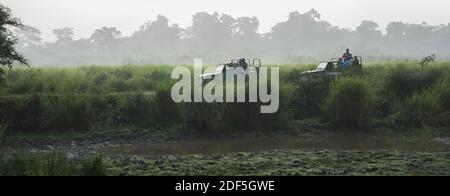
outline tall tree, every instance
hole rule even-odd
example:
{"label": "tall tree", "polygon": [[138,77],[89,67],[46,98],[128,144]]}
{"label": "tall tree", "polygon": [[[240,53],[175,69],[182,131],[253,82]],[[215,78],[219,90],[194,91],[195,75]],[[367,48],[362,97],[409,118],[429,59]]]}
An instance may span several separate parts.
{"label": "tall tree", "polygon": [[124,50],[121,45],[121,39],[120,41],[121,32],[115,27],[103,27],[103,28],[95,30],[95,32],[91,35],[90,40],[93,45],[96,58],[98,59],[97,63],[106,64],[113,64],[121,59],[121,56]]}
{"label": "tall tree", "polygon": [[106,48],[108,48],[113,45],[115,40],[121,35],[121,33],[117,28],[113,27],[104,27],[100,29],[97,29],[91,36],[91,41],[99,47]]}
{"label": "tall tree", "polygon": [[366,21],[366,20],[361,22],[360,27],[359,25],[356,29],[356,40],[355,40],[358,45],[360,45],[360,48],[371,48],[371,49],[375,48],[379,48],[381,45],[382,37],[382,33],[379,29],[379,27],[378,23],[371,21]]}
{"label": "tall tree", "polygon": [[141,50],[139,51],[145,53],[150,52],[155,54],[162,55],[172,53],[177,50],[180,40],[180,36],[182,29],[178,25],[174,24],[170,25],[167,17],[158,14],[156,21],[150,21],[141,26],[139,31],[136,32],[133,36],[134,45]]}
{"label": "tall tree", "polygon": [[71,44],[73,41],[74,32],[74,28],[70,27],[63,27],[65,28],[54,29],[53,32],[57,37],[57,39],[56,44],[65,46]]}
{"label": "tall tree", "polygon": [[256,39],[260,36],[258,32],[259,24],[260,24],[258,18],[254,17],[239,17],[238,19],[237,17],[236,31],[236,35],[240,37],[243,37],[249,39]]}
{"label": "tall tree", "polygon": [[223,47],[224,44],[229,42],[233,35],[235,23],[235,19],[228,15],[220,15],[216,12],[211,14],[204,12],[194,14],[193,19],[192,32],[192,36],[199,46],[208,51],[211,51],[211,49],[219,47]]}
{"label": "tall tree", "polygon": [[282,50],[284,54],[290,54],[295,55],[300,53],[310,55],[316,54],[313,51],[319,51],[325,44],[330,45],[335,42],[336,32],[338,29],[334,28],[330,23],[321,19],[321,15],[314,9],[313,9],[305,13],[300,13],[297,11],[290,13],[288,20],[277,24],[272,29],[271,36],[276,45]]}
{"label": "tall tree", "polygon": [[18,40],[18,44],[19,48],[22,48],[32,46],[37,46],[41,44],[42,43],[41,32],[40,30],[31,26],[25,25],[24,26],[20,28],[16,28],[14,31],[14,34]]}
{"label": "tall tree", "polygon": [[20,54],[16,50],[14,46],[17,42],[17,40],[9,29],[11,27],[21,27],[23,26],[19,19],[13,16],[10,9],[0,4],[0,79],[3,79],[4,71],[4,67],[7,67],[11,68],[14,62],[18,62],[24,64],[28,64],[27,60]]}

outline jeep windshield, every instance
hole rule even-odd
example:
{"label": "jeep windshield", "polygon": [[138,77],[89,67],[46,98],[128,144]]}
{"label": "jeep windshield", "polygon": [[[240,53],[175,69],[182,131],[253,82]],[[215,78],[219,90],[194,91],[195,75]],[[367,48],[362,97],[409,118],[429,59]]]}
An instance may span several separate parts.
{"label": "jeep windshield", "polygon": [[316,70],[321,71],[325,70],[327,66],[328,63],[327,62],[323,62],[321,63],[317,66]]}

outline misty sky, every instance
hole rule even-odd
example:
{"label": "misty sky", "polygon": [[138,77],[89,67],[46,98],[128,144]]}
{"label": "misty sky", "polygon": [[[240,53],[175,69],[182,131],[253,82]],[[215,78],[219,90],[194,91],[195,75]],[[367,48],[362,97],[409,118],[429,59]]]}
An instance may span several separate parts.
{"label": "misty sky", "polygon": [[450,23],[450,0],[444,0],[321,0],[188,0],[2,0],[1,3],[11,8],[16,16],[21,18],[25,24],[39,28],[43,33],[44,41],[52,41],[56,38],[51,34],[53,29],[63,27],[74,27],[76,37],[89,37],[95,29],[105,26],[111,26],[118,27],[124,35],[129,35],[135,31],[148,20],[154,20],[158,14],[166,15],[172,23],[176,23],[183,27],[190,26],[193,13],[204,11],[209,12],[217,11],[235,16],[257,16],[261,22],[260,32],[268,32],[272,26],[287,19],[289,12],[296,11],[305,12],[313,8],[317,9],[322,15],[322,19],[344,28],[353,28],[359,25],[361,20],[370,20],[378,22],[383,28],[391,21],[398,21],[410,23],[421,23],[425,21],[430,25],[446,24]]}

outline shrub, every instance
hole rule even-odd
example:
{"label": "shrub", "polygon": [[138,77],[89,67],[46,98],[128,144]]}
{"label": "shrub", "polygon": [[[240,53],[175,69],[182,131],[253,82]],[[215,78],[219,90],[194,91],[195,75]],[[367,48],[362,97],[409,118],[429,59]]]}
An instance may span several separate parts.
{"label": "shrub", "polygon": [[121,80],[128,80],[132,79],[134,75],[133,71],[133,67],[129,66],[124,66],[117,69],[112,73]]}
{"label": "shrub", "polygon": [[428,95],[424,94],[416,94],[406,99],[402,102],[395,106],[395,111],[397,112],[394,116],[402,126],[411,127],[415,128],[422,127],[426,124],[427,120],[429,120],[437,110],[437,106],[435,101],[433,101],[433,98]]}
{"label": "shrub", "polygon": [[104,72],[100,72],[100,73],[88,77],[92,77],[92,78],[88,86],[88,92],[98,94],[106,92],[109,90],[106,85],[107,85],[108,80],[110,79],[110,75],[108,73]]}
{"label": "shrub", "polygon": [[384,88],[386,96],[394,96],[394,98],[404,99],[405,98],[430,87],[437,81],[444,76],[442,71],[439,69],[428,69],[423,72],[418,69],[407,68],[404,66],[398,66],[389,71],[385,79],[385,84]]}
{"label": "shrub", "polygon": [[434,86],[420,93],[417,93],[407,98],[403,101],[398,103],[395,107],[395,113],[393,116],[397,123],[405,127],[419,128],[427,126],[445,126],[449,125],[450,119],[450,111],[448,105],[448,99],[450,90],[450,86],[447,80],[442,80],[437,82]]}
{"label": "shrub", "polygon": [[285,119],[282,112],[278,112],[274,114],[261,114],[260,109],[261,103],[251,103],[247,102],[245,103],[184,103],[185,107],[184,119],[184,123],[185,127],[192,131],[203,133],[215,134],[216,133],[232,131],[266,131],[275,128],[281,128],[285,123]]}
{"label": "shrub", "polygon": [[155,81],[159,81],[166,80],[170,79],[170,74],[164,71],[156,71],[152,72],[145,76],[145,78]]}
{"label": "shrub", "polygon": [[42,101],[40,96],[34,95],[36,96],[20,96],[2,97],[0,100],[0,120],[9,125],[10,130],[29,131],[40,130],[42,127],[43,112],[42,107]]}
{"label": "shrub", "polygon": [[5,72],[3,68],[0,68],[0,87],[4,85],[5,83],[5,77],[4,79]]}
{"label": "shrub", "polygon": [[[183,113],[184,125],[189,130],[202,133],[214,133],[230,131],[270,131],[276,128],[278,129],[286,127],[291,116],[289,110],[288,111],[289,105],[288,104],[293,88],[290,84],[285,84],[280,87],[279,108],[277,112],[272,114],[261,114],[261,105],[267,105],[266,103],[256,102],[254,103],[247,101],[243,103],[208,103],[204,102],[200,103],[184,103]],[[249,96],[247,90],[247,100]]]}
{"label": "shrub", "polygon": [[42,87],[42,83],[38,81],[41,76],[42,76],[42,70],[36,69],[30,69],[28,70],[20,70],[12,71],[8,72],[6,79],[6,84],[7,92],[10,94],[27,94],[34,93],[42,91],[43,85]]}
{"label": "shrub", "polygon": [[66,95],[60,96],[48,96],[46,100],[45,107],[45,128],[51,130],[66,131],[70,130],[75,131],[88,131],[91,120],[91,116],[90,105],[86,96]]}
{"label": "shrub", "polygon": [[102,85],[103,84],[108,80],[110,76],[106,73],[102,72],[104,73],[100,73],[96,75],[95,75],[94,79],[93,77],[94,84],[98,85]]}
{"label": "shrub", "polygon": [[0,157],[0,176],[101,176],[106,175],[106,171],[102,158],[93,158],[82,160],[79,162],[68,160],[64,155],[56,153],[51,154],[35,155],[14,155],[11,157]]}
{"label": "shrub", "polygon": [[108,84],[113,92],[124,92],[129,91],[130,87],[127,82],[127,81],[124,80],[116,77],[114,77],[110,79]]}
{"label": "shrub", "polygon": [[112,124],[117,125],[148,125],[154,122],[154,107],[155,109],[154,103],[152,97],[139,93],[135,93],[131,94],[121,95],[120,94],[109,97],[114,99],[110,108],[111,110],[109,111],[111,115],[110,118],[112,120]]}
{"label": "shrub", "polygon": [[448,87],[442,90],[439,99],[440,105],[444,111],[450,111],[450,84],[447,82],[449,81],[448,79],[446,84],[444,84]]}
{"label": "shrub", "polygon": [[155,102],[156,106],[155,115],[156,119],[160,122],[171,123],[179,123],[181,119],[180,108],[177,103],[173,102],[172,98],[171,97],[171,87],[170,83],[166,84],[157,86],[157,90],[155,96]]}
{"label": "shrub", "polygon": [[225,117],[225,104],[217,103],[197,103],[194,102],[190,103],[183,103],[184,108],[183,110],[184,126],[189,130],[202,133],[208,133],[213,134],[221,131],[225,131],[227,120]]}
{"label": "shrub", "polygon": [[328,77],[318,77],[298,82],[293,93],[289,104],[295,119],[299,119],[312,118],[322,115],[322,107],[326,97],[329,94],[330,84],[332,82],[332,78]]}
{"label": "shrub", "polygon": [[81,169],[80,171],[81,175],[86,176],[105,176],[106,174],[106,170],[103,161],[104,160],[100,157],[94,157],[92,158],[86,159],[81,161]]}
{"label": "shrub", "polygon": [[59,154],[52,154],[50,155],[44,155],[40,156],[36,155],[16,155],[10,158],[6,158],[6,160],[0,160],[0,175],[7,176],[66,176],[75,175],[78,173],[76,167],[68,162],[63,155]]}
{"label": "shrub", "polygon": [[[132,93],[121,93],[119,94],[83,94],[61,95],[12,96],[4,97],[0,97],[0,120],[8,124],[10,129],[14,131],[32,132],[33,131],[87,131],[93,128],[98,128],[112,126],[146,126],[156,122],[176,122],[174,121],[169,121],[169,117],[179,116],[179,112],[177,106],[173,103],[168,102],[162,98],[157,98],[155,94]],[[168,99],[171,101],[169,95]]]}
{"label": "shrub", "polygon": [[2,122],[0,122],[0,145],[1,145],[5,137],[7,128],[8,126],[6,123]]}
{"label": "shrub", "polygon": [[374,99],[373,94],[366,81],[359,78],[349,77],[337,79],[331,86],[330,89],[330,93],[325,102],[325,111],[328,122],[334,127],[341,128],[363,128],[368,126],[371,116],[374,103]]}

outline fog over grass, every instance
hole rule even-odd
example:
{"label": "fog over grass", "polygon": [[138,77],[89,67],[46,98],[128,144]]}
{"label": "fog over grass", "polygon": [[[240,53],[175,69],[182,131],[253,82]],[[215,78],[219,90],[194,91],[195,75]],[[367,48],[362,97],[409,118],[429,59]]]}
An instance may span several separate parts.
{"label": "fog over grass", "polygon": [[397,1],[358,1],[354,0],[332,1],[323,0],[311,1],[293,1],[289,0],[273,1],[214,1],[198,0],[190,1],[160,0],[146,1],[138,0],[130,1],[44,0],[40,1],[22,0],[5,0],[3,4],[11,8],[14,14],[29,26],[14,31],[20,42],[17,47],[31,62],[33,66],[43,65],[64,66],[94,64],[110,65],[123,64],[181,64],[192,63],[194,58],[199,57],[204,58],[204,62],[214,64],[238,57],[260,57],[266,63],[289,63],[312,62],[342,55],[346,47],[350,48],[355,55],[359,55],[370,61],[416,59],[435,53],[441,61],[450,59],[450,13],[444,9],[450,7],[450,2],[444,0],[416,1],[401,0]]}

